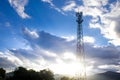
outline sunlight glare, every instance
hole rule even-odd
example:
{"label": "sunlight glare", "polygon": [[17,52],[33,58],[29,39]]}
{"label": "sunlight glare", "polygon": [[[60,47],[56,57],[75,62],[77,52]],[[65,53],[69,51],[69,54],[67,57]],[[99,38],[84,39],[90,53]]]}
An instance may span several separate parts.
{"label": "sunlight glare", "polygon": [[72,62],[70,63],[59,63],[51,66],[50,69],[56,74],[66,75],[71,76],[76,76],[77,73],[82,73],[83,71],[83,69],[85,69],[83,65],[84,64],[82,64],[78,62]]}

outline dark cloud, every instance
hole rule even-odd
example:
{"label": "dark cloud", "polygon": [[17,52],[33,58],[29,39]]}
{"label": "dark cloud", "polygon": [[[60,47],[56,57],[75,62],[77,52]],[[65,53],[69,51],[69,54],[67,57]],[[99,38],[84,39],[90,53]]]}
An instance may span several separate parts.
{"label": "dark cloud", "polygon": [[13,67],[17,67],[16,66],[14,63],[7,59],[7,57],[0,57],[0,67],[6,68],[10,67],[9,68]]}
{"label": "dark cloud", "polygon": [[119,65],[120,59],[120,50],[118,49],[116,48],[118,47],[112,46],[108,46],[98,47],[94,47],[94,45],[89,44],[85,44],[85,48],[86,58],[90,59],[96,62],[95,63],[94,65],[98,65],[96,66],[101,65],[105,65],[106,64],[111,65],[111,64],[115,65]]}
{"label": "dark cloud", "polygon": [[92,45],[86,44],[85,47],[85,51],[88,56],[94,58],[107,59],[118,59],[120,55],[120,51],[114,46],[108,46],[98,47],[94,47],[94,45]]}
{"label": "dark cloud", "polygon": [[[21,56],[29,59],[36,59],[37,58],[37,55],[34,55],[35,53],[32,50],[18,49],[17,50],[13,50],[13,49],[9,50],[11,52],[16,54],[13,55],[16,56],[16,57],[19,56],[19,59]],[[33,54],[34,53],[34,54]]]}
{"label": "dark cloud", "polygon": [[37,60],[41,60],[42,59],[47,60],[53,62],[55,61],[55,57],[48,55],[47,55],[45,51],[39,47],[34,47],[34,50],[30,50],[20,49],[14,50],[10,50],[14,55],[15,56],[21,60],[25,59],[31,61],[31,62],[35,62]]}
{"label": "dark cloud", "polygon": [[[75,40],[71,41],[67,41],[66,39],[58,37],[49,33],[47,33],[43,31],[37,32],[38,31],[34,32],[29,30],[23,29],[23,33],[24,39],[28,41],[28,45],[32,48],[30,49],[14,49],[9,50],[10,54],[16,58],[20,60],[14,64],[15,63],[11,63],[11,61],[7,59],[8,56],[5,58],[0,58],[0,66],[3,67],[7,67],[11,66],[15,67],[16,64],[17,66],[21,60],[21,62],[20,66],[21,65],[32,67],[31,64],[33,64],[37,66],[39,65],[43,65],[42,60],[45,61],[45,65],[47,63],[53,64],[58,62],[55,60],[59,59],[65,62],[66,61],[70,60],[68,59],[63,59],[62,55],[66,52],[64,51],[68,51],[76,55],[75,52],[76,45]],[[85,43],[84,45],[87,63],[89,65],[91,65],[91,61],[94,61],[93,66],[95,68],[99,70],[103,70],[105,69],[99,69],[98,66],[103,65],[113,65],[118,66],[120,62],[120,50],[116,47],[112,45],[110,46],[95,47],[95,45],[93,44]],[[110,70],[108,69],[110,68],[106,69],[106,70]],[[117,68],[113,69],[116,70],[116,69]],[[36,36],[38,37],[33,37]],[[5,62],[7,63],[2,63]]]}
{"label": "dark cloud", "polygon": [[120,38],[120,19],[116,21],[115,31],[118,37]]}
{"label": "dark cloud", "polygon": [[62,53],[66,50],[68,50],[69,49],[72,53],[73,49],[74,44],[72,44],[72,43],[67,41],[65,38],[61,38],[51,34],[43,31],[37,32],[36,33],[40,36],[36,39],[30,37],[32,36],[27,34],[30,34],[26,32],[28,31],[25,29],[23,31],[24,35],[23,33],[25,39],[28,40],[28,41],[31,45],[32,46],[34,47],[36,45],[40,46],[40,47],[45,49],[48,50],[52,51],[56,53],[60,53],[58,52]]}

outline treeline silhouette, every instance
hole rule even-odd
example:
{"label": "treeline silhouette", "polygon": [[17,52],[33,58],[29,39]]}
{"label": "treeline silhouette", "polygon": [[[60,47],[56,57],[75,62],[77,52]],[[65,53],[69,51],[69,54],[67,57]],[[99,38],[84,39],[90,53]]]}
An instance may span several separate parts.
{"label": "treeline silhouette", "polygon": [[[53,77],[55,77],[53,72],[51,70],[47,69],[41,70],[38,72],[34,71],[33,69],[27,70],[27,69],[23,67],[19,67],[17,68],[13,71],[14,72],[8,73],[6,75],[6,71],[2,68],[0,68],[0,80],[55,80],[55,78]],[[75,79],[63,76],[64,77],[62,77],[58,80],[75,80]]]}
{"label": "treeline silhouette", "polygon": [[27,69],[22,67],[17,67],[19,68],[15,68],[17,69],[11,73],[11,76],[10,74],[8,75],[5,74],[5,70],[2,68],[0,68],[0,80],[56,80],[54,78],[54,74],[52,73],[53,72],[48,69],[45,69],[38,72],[37,72],[33,70],[32,69],[28,70]]}
{"label": "treeline silhouette", "polygon": [[[26,68],[22,67],[17,67],[19,68],[16,68],[13,72],[7,73],[6,72],[3,68],[0,68],[0,80],[78,80],[76,77],[72,78],[67,76],[63,76],[59,75],[59,78],[57,74],[56,76],[52,71],[48,69],[44,69],[39,71],[38,72],[32,69],[28,70]],[[90,76],[86,79],[93,80],[120,80],[120,73],[109,71],[106,72],[97,74],[96,74],[92,76]]]}
{"label": "treeline silhouette", "polygon": [[6,71],[2,68],[0,68],[0,80],[5,80]]}

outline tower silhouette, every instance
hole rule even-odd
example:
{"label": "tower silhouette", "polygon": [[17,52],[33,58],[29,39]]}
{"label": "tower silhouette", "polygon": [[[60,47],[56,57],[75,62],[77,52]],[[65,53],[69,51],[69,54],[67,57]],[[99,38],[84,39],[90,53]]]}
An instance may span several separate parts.
{"label": "tower silhouette", "polygon": [[77,21],[76,19],[77,25],[77,43],[76,48],[77,58],[80,64],[83,64],[81,66],[83,67],[80,67],[80,72],[77,73],[77,80],[86,80],[86,73],[85,60],[84,48],[83,37],[83,29],[82,24],[83,20],[82,17],[83,13],[82,12],[78,12],[76,13]]}

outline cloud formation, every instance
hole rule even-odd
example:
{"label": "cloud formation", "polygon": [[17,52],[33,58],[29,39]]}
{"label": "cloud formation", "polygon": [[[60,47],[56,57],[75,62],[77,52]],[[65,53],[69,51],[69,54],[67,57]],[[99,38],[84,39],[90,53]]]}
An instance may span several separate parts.
{"label": "cloud formation", "polygon": [[[120,48],[115,46],[120,46],[120,29],[119,25],[120,21],[119,16],[120,18],[120,1],[118,1],[111,3],[110,4],[108,0],[82,0],[83,4],[80,5],[74,0],[67,1],[64,6],[61,7],[61,9],[56,6],[53,2],[52,0],[40,0],[43,2],[47,3],[54,9],[63,14],[69,12],[75,12],[79,10],[82,11],[84,16],[90,16],[91,18],[89,24],[89,28],[95,29],[93,28],[95,28],[99,29],[104,38],[108,38],[108,43],[114,44],[112,45],[100,46],[95,44],[96,39],[94,37],[90,36],[85,36],[84,39],[84,45],[86,57],[86,63],[89,69],[90,68],[92,72],[93,71],[98,71],[113,70],[119,72],[120,72],[119,68],[118,68],[120,64]],[[45,68],[50,68],[58,72],[59,73],[60,67],[65,68],[59,65],[66,65],[65,69],[67,70],[68,65],[69,67],[68,69],[72,69],[73,67],[69,65],[69,63],[73,63],[72,64],[76,62],[76,42],[74,37],[59,37],[51,34],[44,31],[30,30],[27,28],[23,28],[22,31],[22,36],[26,41],[25,43],[28,48],[29,45],[29,48],[11,49],[8,50],[4,52],[0,52],[0,67],[5,67],[8,71],[12,67],[23,66],[28,68],[32,68],[36,70],[39,70]],[[9,0],[10,5],[14,8],[20,17],[25,18],[30,18],[30,16],[26,13],[25,12],[25,6],[27,5],[28,1],[29,0]],[[10,24],[6,22],[6,26],[10,26]]]}
{"label": "cloud formation", "polygon": [[36,31],[31,31],[26,28],[23,28],[23,33],[27,35],[25,36],[27,36],[34,39],[39,38],[39,36]]}
{"label": "cloud formation", "polygon": [[88,36],[84,36],[83,39],[85,43],[95,43],[95,39],[92,37]]}
{"label": "cloud formation", "polygon": [[119,26],[120,21],[119,16],[120,18],[120,12],[119,14],[120,8],[120,1],[118,0],[115,1],[111,3],[107,0],[82,0],[83,4],[84,5],[75,4],[75,1],[74,0],[70,3],[69,1],[70,4],[65,4],[67,5],[63,6],[63,11],[68,12],[78,12],[78,10],[83,12],[84,17],[85,16],[89,16],[93,18],[90,19],[89,26],[91,28],[95,28],[99,29],[104,38],[108,39],[108,43],[112,44],[116,46],[120,46],[120,30],[118,24]]}
{"label": "cloud formation", "polygon": [[30,18],[30,17],[25,11],[25,6],[27,5],[28,1],[29,0],[8,0],[10,4],[18,14],[21,18],[25,19],[26,18]]}
{"label": "cloud formation", "polygon": [[[75,51],[76,44],[75,40],[69,41],[65,38],[58,37],[49,33],[42,31],[38,31],[30,30],[28,28],[22,29],[23,37],[26,41],[27,39],[27,46],[31,46],[30,47],[29,49],[9,49],[9,50],[4,52],[0,52],[0,67],[5,67],[8,71],[10,67],[7,65],[9,65],[12,67],[23,66],[28,68],[32,68],[36,70],[45,69],[43,68],[48,68],[52,69],[56,73],[60,73],[61,69],[61,68],[64,69],[64,67],[59,67],[61,66],[59,65],[66,66],[64,65],[69,66],[74,63],[75,66],[76,64],[75,65],[76,60],[76,56]],[[91,42],[87,42],[87,40],[84,47],[85,49],[86,59],[86,63],[89,67],[87,68],[90,69],[93,73],[94,69],[101,71],[105,69],[104,65],[109,66],[109,65],[112,66],[112,65],[115,67],[113,67],[115,71],[119,71],[118,67],[120,64],[120,50],[118,49],[114,46],[102,46],[104,47],[97,46],[93,44],[94,39],[91,37],[87,36],[87,38],[91,40]],[[71,69],[74,67],[72,66],[68,68],[65,67],[66,69]],[[34,33],[33,32],[36,34],[36,35],[34,35],[30,33]],[[107,67],[108,69],[111,69],[111,67]],[[36,37],[36,36],[37,35],[40,37]],[[2,62],[4,61],[5,63]],[[58,71],[59,69],[60,71]],[[8,64],[5,64],[6,63]]]}
{"label": "cloud formation", "polygon": [[51,7],[62,14],[65,15],[63,11],[54,4],[53,4],[52,0],[40,0],[43,2],[50,4]]}
{"label": "cloud formation", "polygon": [[90,7],[94,6],[93,7],[97,6],[95,7],[99,7],[107,5],[108,1],[109,0],[82,0],[84,5],[85,6]]}
{"label": "cloud formation", "polygon": [[68,2],[67,3],[65,7],[64,5],[63,9],[62,7],[63,11],[71,11],[73,8],[74,10],[74,8],[76,5],[75,1],[70,1]]}

